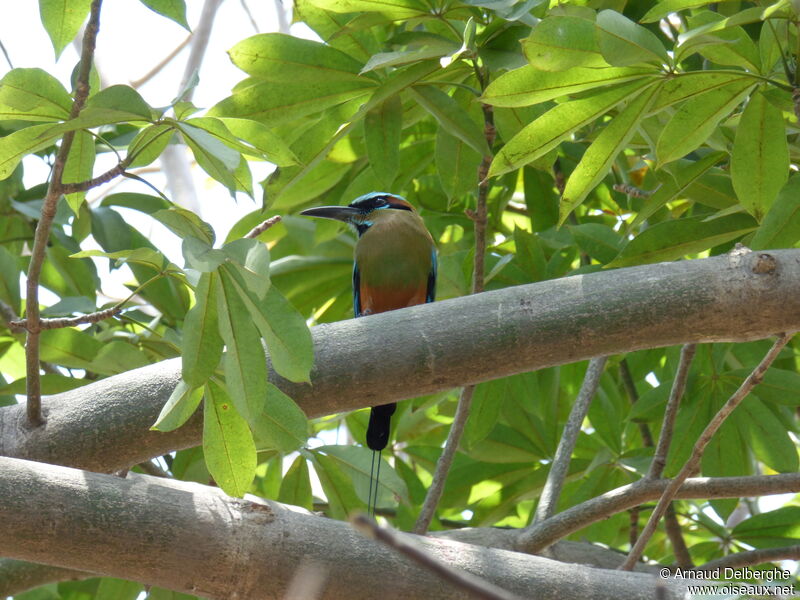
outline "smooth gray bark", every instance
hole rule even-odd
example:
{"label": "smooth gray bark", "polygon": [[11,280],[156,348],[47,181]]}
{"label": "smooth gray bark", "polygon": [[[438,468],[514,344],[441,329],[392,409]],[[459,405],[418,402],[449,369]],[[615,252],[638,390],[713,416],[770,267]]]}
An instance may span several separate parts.
{"label": "smooth gray bark", "polygon": [[[464,594],[377,542],[361,537],[349,525],[261,499],[232,499],[216,488],[136,474],[123,478],[11,458],[0,458],[0,524],[0,553],[12,557],[140,581],[206,597],[248,599],[282,598],[295,570],[303,561],[317,563],[328,575],[322,598],[328,599],[420,598],[461,599]],[[656,586],[664,585],[667,599],[685,598],[685,587],[673,581],[664,582],[653,575],[605,570],[562,563],[539,557],[445,540],[403,534],[439,559],[526,597],[541,599],[650,600],[656,596]]]}
{"label": "smooth gray bark", "polygon": [[[311,384],[294,384],[271,373],[272,380],[297,401],[310,418],[389,402],[509,375],[598,356],[691,342],[746,341],[800,328],[800,249],[763,252],[739,251],[717,257],[607,271],[503,289],[312,328],[316,359]],[[26,428],[24,406],[0,407],[0,454],[101,471],[113,471],[173,450],[196,445],[200,440],[202,420],[197,417],[175,432],[159,433],[148,430],[180,377],[180,360],[174,359],[125,373],[43,400],[46,425],[31,432]]]}

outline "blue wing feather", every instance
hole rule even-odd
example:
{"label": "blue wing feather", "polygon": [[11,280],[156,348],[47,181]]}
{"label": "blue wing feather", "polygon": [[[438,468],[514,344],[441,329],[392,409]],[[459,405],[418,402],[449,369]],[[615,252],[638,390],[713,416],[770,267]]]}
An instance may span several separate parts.
{"label": "blue wing feather", "polygon": [[428,276],[426,299],[427,304],[428,303],[435,301],[437,273],[437,256],[435,248],[431,251],[431,269]]}
{"label": "blue wing feather", "polygon": [[360,281],[360,273],[358,263],[354,261],[353,270],[353,293],[354,315],[356,317],[361,317],[361,312]]}

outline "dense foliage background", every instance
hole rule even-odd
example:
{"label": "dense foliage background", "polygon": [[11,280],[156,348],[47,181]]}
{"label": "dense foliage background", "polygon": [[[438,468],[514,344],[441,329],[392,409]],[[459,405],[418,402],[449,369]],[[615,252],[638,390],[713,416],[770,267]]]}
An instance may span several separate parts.
{"label": "dense foliage background", "polygon": [[[164,456],[162,464],[174,478],[216,483],[232,495],[251,493],[316,510],[339,520],[365,507],[371,452],[363,446],[367,410],[307,421],[301,410],[268,380],[262,337],[276,372],[293,381],[307,381],[313,358],[307,325],[350,318],[353,235],[336,224],[295,216],[310,205],[346,203],[376,189],[401,194],[418,208],[439,247],[439,300],[471,293],[479,184],[482,180],[487,208],[485,286],[489,290],[605,269],[725,253],[739,241],[754,249],[796,247],[800,236],[798,2],[484,0],[296,0],[294,12],[322,41],[312,41],[274,32],[246,38],[229,51],[243,81],[206,111],[180,96],[168,107],[153,107],[131,86],[100,87],[95,76],[85,108],[71,119],[72,96],[63,83],[41,69],[11,69],[0,82],[0,289],[6,322],[25,311],[20,283],[48,184],[24,186],[21,159],[32,154],[51,164],[64,132],[75,131],[62,182],[82,182],[98,176],[96,157],[117,153],[120,171],[131,173],[155,163],[168,144],[186,144],[198,166],[233,194],[249,194],[257,204],[222,240],[211,225],[142,180],[137,192],[75,191],[59,202],[39,283],[59,300],[43,309],[44,317],[69,317],[111,307],[97,274],[98,259],[129,270],[131,297],[112,319],[42,332],[43,393],[56,393],[169,357],[183,355],[183,380],[155,426],[175,429],[205,402],[204,446]],[[578,363],[481,383],[432,528],[490,526],[523,527],[529,522],[587,364]],[[648,470],[680,348],[658,348],[610,358],[577,445],[559,508],[564,509],[642,477]],[[758,388],[721,428],[702,460],[703,477],[797,472],[800,389],[796,343],[788,345]],[[412,528],[455,411],[457,390],[401,402],[381,473],[380,513],[399,529]],[[675,511],[692,560],[697,565],[737,551],[797,544],[800,504],[796,495],[766,502],[756,499],[676,502]],[[702,428],[765,353],[770,341],[698,347],[664,475],[677,474]],[[16,403],[25,392],[24,334],[0,327],[0,403]],[[58,53],[75,37],[91,3],[41,1],[42,20]],[[646,508],[610,516],[573,536],[626,551]],[[174,264],[120,214],[119,207],[141,211],[182,237],[185,264]],[[647,548],[647,557],[663,564],[674,563],[674,548],[661,530]],[[76,598],[95,589],[96,582],[60,584],[39,597]],[[144,4],[185,25],[183,3],[149,0]],[[269,161],[278,167],[262,182],[253,182],[248,161]],[[244,237],[254,226],[277,214],[283,220],[251,240]]]}

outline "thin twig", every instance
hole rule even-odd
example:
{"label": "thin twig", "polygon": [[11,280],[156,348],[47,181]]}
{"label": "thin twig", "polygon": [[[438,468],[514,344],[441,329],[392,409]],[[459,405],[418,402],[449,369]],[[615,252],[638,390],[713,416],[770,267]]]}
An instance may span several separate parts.
{"label": "thin twig", "polygon": [[9,66],[9,68],[13,70],[14,68],[13,64],[7,51],[4,45],[0,39],[0,50],[4,56]]}
{"label": "thin twig", "polygon": [[400,553],[431,572],[475,597],[487,600],[522,600],[518,596],[468,572],[456,569],[432,556],[416,545],[408,541],[389,528],[384,528],[378,525],[373,519],[363,514],[356,514],[351,519],[351,524],[366,537],[377,540]]}
{"label": "thin twig", "polygon": [[[534,526],[518,531],[515,546],[521,552],[536,553],[559,540],[594,523],[646,502],[658,499],[671,482],[663,479],[653,480],[645,478],[609,491],[569,508]],[[800,492],[800,473],[789,474],[708,478],[690,478],[678,490],[676,499],[706,499],[736,498],[755,495],[773,495]]]}
{"label": "thin twig", "polygon": [[[670,502],[667,507],[664,518],[664,527],[673,549],[673,553],[675,557],[675,563],[680,567],[686,569],[692,568],[694,564],[683,536],[683,532],[677,518],[677,513],[672,502]],[[630,545],[635,546],[635,543]]]}
{"label": "thin twig", "polygon": [[631,570],[642,555],[645,547],[652,536],[667,507],[685,480],[696,471],[706,447],[722,424],[749,393],[763,378],[764,374],[783,348],[790,340],[792,334],[782,333],[762,360],[741,385],[716,414],[701,434],[695,444],[691,455],[677,476],[668,484],[651,515],[642,533],[620,569],[625,570]]}
{"label": "thin twig", "polygon": [[710,561],[697,568],[705,571],[718,568],[739,568],[747,566],[757,565],[769,562],[784,560],[800,560],[800,545],[793,545],[781,547],[761,549],[746,551],[730,554],[724,557]]}
{"label": "thin twig", "polygon": [[[445,481],[453,462],[470,410],[475,386],[466,386],[461,390],[455,415],[442,453],[437,461],[432,480],[413,530],[417,534],[424,535],[428,529],[442,495]],[[486,231],[487,221],[487,204],[489,185],[487,177],[492,160],[491,151],[496,135],[492,106],[482,105],[484,117],[484,135],[489,150],[483,158],[478,171],[478,194],[476,212],[468,213],[474,224],[475,251],[473,265],[472,294],[484,292],[485,276]],[[475,71],[482,88],[485,88],[485,82],[480,70],[476,64]]]}
{"label": "thin twig", "polygon": [[137,89],[149,81],[164,69],[189,43],[192,39],[193,34],[191,32],[185,39],[162,60],[143,76],[138,79],[129,82],[131,87]]}
{"label": "thin twig", "polygon": [[158,465],[154,461],[150,460],[151,461],[145,461],[137,465],[141,470],[148,474],[152,476],[164,478],[172,478],[172,475],[168,472],[164,470]]}
{"label": "thin twig", "polygon": [[260,234],[264,232],[281,221],[281,215],[277,215],[267,219],[249,231],[243,238],[253,239],[257,238]]}
{"label": "thin twig", "polygon": [[[62,194],[62,182],[64,169],[76,131],[67,131],[63,137],[54,164],[50,182],[41,211],[41,217],[37,224],[27,277],[26,298],[26,317],[29,323],[26,343],[27,401],[27,415],[29,426],[36,427],[42,424],[39,349],[40,334],[39,283],[48,240],[58,201]],[[79,115],[88,97],[90,89],[89,79],[99,26],[100,11],[102,0],[93,0],[83,40],[79,71],[76,81],[74,99],[69,118],[74,119]]]}
{"label": "thin twig", "polygon": [[[260,33],[260,29],[248,5],[246,0],[239,0],[242,8],[249,20],[251,25],[256,33]],[[288,33],[288,26],[284,32],[281,27],[280,32],[284,33]],[[279,19],[279,23],[283,24]],[[285,14],[284,16],[284,22],[285,20]],[[279,17],[280,20],[280,14]]]}
{"label": "thin twig", "polygon": [[453,461],[457,447],[465,426],[474,393],[475,386],[467,386],[462,388],[455,414],[444,448],[437,462],[432,481],[427,493],[413,530],[415,534],[423,535],[427,532],[442,494],[446,478]]}
{"label": "thin twig", "polygon": [[13,308],[2,300],[0,300],[0,316],[7,325],[11,328],[10,324],[19,319],[19,317]]}
{"label": "thin twig", "polygon": [[[619,367],[620,378],[628,396],[631,404],[635,404],[639,397],[631,374],[627,359],[624,358],[620,360]],[[637,423],[642,438],[642,442],[645,447],[651,447],[655,446],[649,426],[642,421]]]}
{"label": "thin twig", "polygon": [[648,473],[646,477],[656,479],[660,478],[666,465],[667,457],[673,434],[674,425],[681,399],[684,393],[692,360],[696,352],[696,344],[687,344],[682,347],[679,362],[665,411],[661,432],[655,454]]}
{"label": "thin twig", "polygon": [[124,174],[127,164],[127,160],[123,160],[114,167],[98,176],[86,181],[71,183],[65,183],[61,185],[62,194],[69,194],[79,192],[84,192],[109,182],[116,177]]}
{"label": "thin twig", "polygon": [[[101,321],[115,316],[121,312],[126,304],[146,287],[151,283],[163,277],[165,273],[161,272],[155,275],[137,287],[128,297],[109,308],[78,316],[40,319],[38,325],[40,330],[56,329],[70,327],[82,324],[88,324],[97,323]],[[9,322],[9,326],[11,330],[25,330],[28,326],[28,319],[22,319]]]}
{"label": "thin twig", "polygon": [[613,184],[613,189],[618,192],[623,193],[634,198],[645,199],[650,197],[654,193],[653,191],[643,190],[632,185],[623,183]]}
{"label": "thin twig", "polygon": [[539,523],[550,517],[555,513],[560,494],[569,469],[570,460],[591,402],[598,388],[601,377],[608,357],[596,357],[591,360],[585,374],[581,388],[562,432],[561,437],[534,515],[533,524]]}

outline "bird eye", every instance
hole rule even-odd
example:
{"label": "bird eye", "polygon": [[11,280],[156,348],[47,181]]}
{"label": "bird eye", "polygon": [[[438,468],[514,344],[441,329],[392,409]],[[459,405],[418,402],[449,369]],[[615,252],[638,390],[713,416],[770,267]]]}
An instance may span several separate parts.
{"label": "bird eye", "polygon": [[375,206],[378,207],[386,206],[387,205],[387,201],[383,198],[376,198],[375,201]]}

